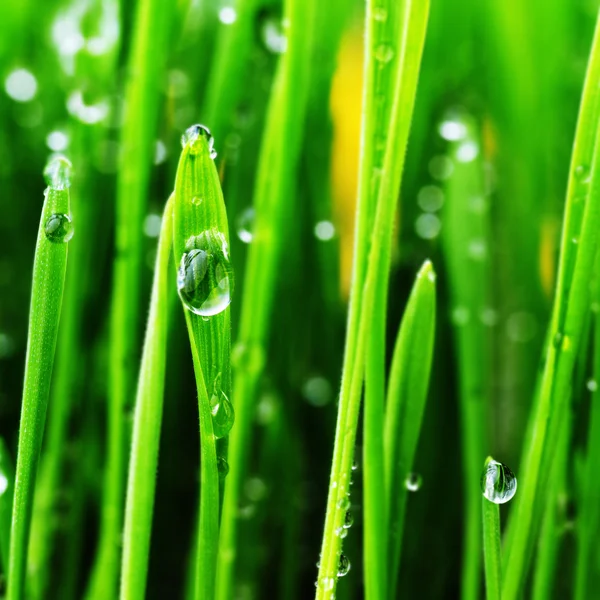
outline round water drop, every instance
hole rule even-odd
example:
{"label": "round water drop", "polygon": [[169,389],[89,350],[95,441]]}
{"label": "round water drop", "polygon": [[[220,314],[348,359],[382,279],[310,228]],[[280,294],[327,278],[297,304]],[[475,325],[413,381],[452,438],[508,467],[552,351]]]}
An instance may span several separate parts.
{"label": "round water drop", "polygon": [[481,310],[479,315],[481,323],[488,327],[492,327],[496,325],[498,321],[498,314],[496,310],[490,307],[486,307]]}
{"label": "round water drop", "polygon": [[7,478],[4,474],[0,473],[0,496],[4,494],[6,491],[8,487],[9,483]]}
{"label": "round water drop", "polygon": [[350,507],[350,500],[348,496],[344,496],[344,497],[339,500],[338,499],[337,506],[339,509],[348,510]]}
{"label": "round water drop", "polygon": [[217,467],[218,471],[219,479],[223,480],[228,475],[229,471],[229,465],[226,459],[222,456],[217,456]]}
{"label": "round water drop", "polygon": [[318,585],[322,590],[326,591],[330,591],[334,589],[335,582],[333,577],[323,577],[318,580]]}
{"label": "round water drop", "polygon": [[411,492],[415,492],[419,490],[421,486],[422,482],[421,476],[417,473],[412,472],[408,474],[405,480],[405,486],[407,490]]}
{"label": "round water drop", "polygon": [[18,102],[28,102],[34,98],[37,92],[37,81],[34,75],[30,71],[20,68],[14,70],[6,77],[5,84],[5,90],[9,97]]}
{"label": "round water drop", "polygon": [[575,169],[575,176],[578,181],[582,183],[588,183],[590,179],[590,170],[587,165],[579,164]]}
{"label": "round water drop", "polygon": [[272,14],[262,15],[262,22],[260,26],[260,36],[265,48],[270,52],[274,54],[283,54],[287,49],[288,40],[285,31],[284,22],[277,16]]}
{"label": "round water drop", "polygon": [[56,130],[49,133],[46,138],[46,144],[52,151],[57,152],[65,151],[69,144],[69,138],[67,134],[62,131]]}
{"label": "round water drop", "polygon": [[587,389],[591,392],[595,392],[598,388],[598,384],[596,380],[592,379],[591,379],[587,381],[586,385]]}
{"label": "round water drop", "polygon": [[144,232],[146,236],[154,238],[159,236],[161,228],[162,223],[162,219],[161,215],[157,214],[149,214],[145,217],[144,224]]}
{"label": "round water drop", "polygon": [[374,54],[375,59],[379,62],[384,64],[389,62],[393,59],[394,55],[394,51],[391,45],[386,43],[383,43],[378,45],[375,49]]}
{"label": "round water drop", "polygon": [[214,390],[210,400],[214,436],[218,439],[225,437],[228,435],[234,423],[235,415],[233,405],[225,394],[220,388],[220,374],[215,381]]}
{"label": "round water drop", "polygon": [[328,404],[331,400],[333,396],[333,390],[329,381],[325,378],[321,376],[315,376],[306,380],[302,387],[302,393],[305,399],[313,406],[318,407],[322,407]]}
{"label": "round water drop", "polygon": [[316,238],[321,241],[328,241],[334,238],[335,232],[335,227],[332,222],[324,220],[317,222],[314,229],[314,233]]}
{"label": "round water drop", "polygon": [[426,212],[434,212],[438,210],[442,207],[444,200],[444,193],[438,186],[432,185],[426,185],[419,190],[417,197],[417,203],[422,210]]}
{"label": "round water drop", "polygon": [[185,148],[188,144],[190,147],[190,154],[194,156],[200,153],[201,147],[201,139],[203,136],[206,140],[208,145],[209,154],[212,159],[216,159],[217,153],[214,147],[214,139],[209,129],[205,126],[201,124],[195,124],[188,128],[182,136],[181,141],[182,147]]}
{"label": "round water drop", "polygon": [[428,167],[430,175],[435,179],[440,181],[444,181],[450,178],[454,170],[454,164],[450,158],[444,155],[439,155],[433,157],[430,161]]}
{"label": "round water drop", "polygon": [[74,230],[71,219],[68,215],[61,213],[54,213],[46,221],[44,228],[44,232],[48,240],[53,243],[65,243],[71,240],[74,234]]}
{"label": "round water drop", "polygon": [[252,343],[237,342],[232,350],[231,357],[232,366],[237,370],[243,370],[252,373],[257,373],[262,370],[265,360],[264,351],[261,345]]}
{"label": "round water drop", "polygon": [[512,499],[516,492],[517,486],[517,480],[513,472],[505,465],[490,458],[489,457],[486,461],[481,479],[481,487],[483,495],[490,501],[497,504],[502,504],[507,502]]}
{"label": "round water drop", "polygon": [[198,196],[193,196],[191,201],[193,205],[198,206],[200,206],[201,205],[203,201],[202,197]]}
{"label": "round water drop", "polygon": [[560,332],[556,332],[553,338],[552,342],[555,348],[559,349],[561,347],[563,338],[563,334]]}
{"label": "round water drop", "polygon": [[342,539],[346,538],[348,534],[348,530],[342,526],[334,530],[334,534]]}
{"label": "round water drop", "polygon": [[164,163],[167,158],[168,154],[167,148],[164,142],[160,140],[156,140],[155,145],[154,164],[157,165]]}
{"label": "round water drop", "polygon": [[348,530],[353,525],[354,521],[354,517],[350,511],[346,511],[343,527]]}
{"label": "round water drop", "polygon": [[253,207],[248,207],[240,213],[236,221],[236,231],[239,239],[243,242],[247,244],[252,242],[254,235],[254,229],[255,211]]}
{"label": "round water drop", "polygon": [[471,259],[479,261],[485,259],[487,255],[487,245],[485,240],[477,238],[470,241],[468,245],[468,254]]}
{"label": "round water drop", "polygon": [[183,254],[178,272],[177,283],[179,295],[185,307],[195,314],[208,317],[219,314],[229,306],[233,287],[233,272],[229,258],[226,238],[216,230],[207,230],[201,234],[190,238],[186,244],[187,252]]}
{"label": "round water drop", "polygon": [[72,166],[70,161],[63,156],[59,155],[49,160],[44,170],[44,179],[49,187],[55,190],[61,190],[70,187],[71,183],[71,176]]}
{"label": "round water drop", "polygon": [[464,123],[455,118],[446,118],[438,125],[438,132],[442,138],[448,141],[458,141],[464,138],[467,133],[467,129]]}
{"label": "round water drop", "polygon": [[219,21],[224,24],[227,25],[231,24],[235,22],[237,18],[237,14],[234,8],[227,6],[229,7],[224,7],[220,9],[219,14]]}
{"label": "round water drop", "polygon": [[351,568],[351,564],[348,558],[343,554],[341,554],[339,560],[337,576],[340,577],[347,575]]}
{"label": "round water drop", "polygon": [[428,240],[436,238],[439,234],[441,229],[441,221],[436,215],[428,213],[423,213],[415,220],[415,230],[418,236],[424,239]]}
{"label": "round water drop", "polygon": [[456,157],[459,162],[465,163],[472,162],[479,154],[479,146],[475,141],[471,140],[466,140],[460,144],[456,152]]}
{"label": "round water drop", "polygon": [[470,313],[467,307],[461,306],[456,306],[452,311],[451,315],[451,319],[454,325],[459,326],[464,326],[469,322],[470,318]]}

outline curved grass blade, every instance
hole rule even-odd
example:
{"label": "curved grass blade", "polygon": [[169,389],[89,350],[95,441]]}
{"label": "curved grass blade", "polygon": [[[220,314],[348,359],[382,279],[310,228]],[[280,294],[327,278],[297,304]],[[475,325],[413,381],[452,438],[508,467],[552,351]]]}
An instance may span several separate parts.
{"label": "curved grass blade", "polygon": [[244,293],[238,337],[232,358],[235,375],[236,423],[232,431],[229,449],[230,469],[224,493],[218,565],[217,600],[229,600],[233,595],[238,509],[242,483],[246,468],[246,453],[250,444],[254,402],[264,363],[278,269],[284,257],[283,223],[292,210],[298,165],[303,137],[309,82],[311,49],[315,1],[288,0],[284,7],[284,15],[289,25],[287,29],[287,47],[278,64],[268,110],[254,193],[254,206],[256,213],[253,241],[249,248],[244,283]]}
{"label": "curved grass blade", "polygon": [[136,359],[138,335],[140,280],[143,217],[155,144],[160,88],[167,49],[170,18],[176,5],[162,0],[143,0],[136,6],[135,23],[129,65],[129,78],[125,96],[125,119],[121,137],[120,160],[117,183],[116,249],[110,317],[109,388],[107,446],[101,513],[100,535],[94,567],[87,594],[88,600],[104,600],[115,596],[118,583],[123,517],[126,462],[124,412],[131,405],[135,393]]}
{"label": "curved grass blade", "polygon": [[[369,157],[361,165],[361,178],[357,214],[357,233],[348,324],[337,425],[317,588],[317,599],[331,598],[335,593],[341,550],[341,537],[335,534],[343,525],[348,498],[350,478],[366,355],[371,348],[370,334],[371,320],[376,308],[382,306],[381,296],[387,295],[393,217],[401,179],[405,152],[412,115],[429,8],[429,2],[417,3],[406,1],[398,8],[402,24],[397,51],[386,55],[392,60],[393,80],[393,100],[388,130],[396,133],[388,139],[382,171],[375,171]],[[388,538],[385,527],[387,518],[385,514],[366,523],[364,562],[369,568],[381,560],[380,553],[384,554],[384,564],[371,575],[367,584],[368,594],[385,594],[386,586],[387,542],[382,549],[376,545]],[[369,30],[373,7],[368,3],[367,18],[367,41],[365,58],[367,87],[371,81],[368,74],[377,59],[370,43]],[[365,407],[365,431],[376,436],[375,425],[381,425],[380,436],[383,431],[383,423],[377,417],[378,407]],[[370,474],[366,474],[365,493],[371,494],[371,506],[377,505],[375,487],[382,483],[374,480],[377,469]],[[372,122],[366,115],[362,132],[362,152],[366,152],[365,140],[372,142]],[[370,195],[369,188],[374,174],[381,179],[376,205]],[[366,225],[373,206],[376,206],[369,246]],[[383,461],[383,448],[374,447],[375,460]],[[368,251],[368,264],[363,262]],[[377,534],[385,537],[376,539]]]}
{"label": "curved grass blade", "polygon": [[392,360],[386,406],[385,425],[385,475],[387,499],[389,506],[389,571],[390,575],[389,598],[397,598],[397,588],[407,496],[406,481],[413,467],[426,401],[433,355],[436,301],[435,273],[430,262],[426,261],[419,272],[404,313],[397,337]]}
{"label": "curved grass blade", "polygon": [[530,426],[525,445],[521,470],[524,484],[516,508],[509,522],[505,554],[506,570],[503,585],[503,600],[516,600],[520,594],[528,565],[536,526],[541,520],[538,513],[541,508],[537,500],[545,495],[549,469],[543,467],[552,463],[560,429],[560,420],[569,395],[571,380],[589,306],[589,286],[598,245],[600,214],[600,152],[597,123],[600,112],[600,93],[596,84],[600,73],[600,17],[597,22],[582,99],[571,164],[563,230],[556,292],[549,332],[550,341],[545,352],[545,363],[539,385],[539,397],[534,405],[531,418],[535,425]]}
{"label": "curved grass blade", "polygon": [[7,600],[21,600],[24,596],[24,590],[29,536],[35,483],[45,424],[46,411],[60,317],[67,261],[67,243],[73,233],[70,217],[70,202],[69,193],[71,164],[65,159],[57,156],[47,167],[45,173],[49,186],[46,191],[37,240],[34,262],[27,351],[16,470],[8,576]]}
{"label": "curved grass blade", "polygon": [[0,566],[5,574],[8,571],[11,523],[15,473],[14,472],[14,465],[4,438],[0,437]]}
{"label": "curved grass blade", "polygon": [[145,598],[157,472],[164,393],[169,304],[168,278],[173,237],[173,213],[174,195],[170,196],[165,208],[158,247],[148,322],[140,372],[136,401],[126,503],[120,598],[131,600]]}
{"label": "curved grass blade", "polygon": [[230,358],[231,337],[229,303],[233,282],[228,253],[229,237],[227,218],[218,174],[214,162],[213,140],[207,129],[197,125],[188,129],[182,141],[184,145],[176,176],[173,228],[173,247],[175,260],[178,267],[178,286],[183,304],[190,341],[197,385],[200,423],[201,475],[198,546],[196,561],[196,598],[213,598],[215,593],[216,562],[219,538],[219,480],[216,439],[227,435],[233,423],[233,409],[228,399],[231,387]]}
{"label": "curved grass blade", "polygon": [[[500,536],[500,523],[499,506],[482,495],[483,537],[483,543],[485,572],[486,596],[487,600],[500,600],[501,596],[501,580],[502,576],[501,563]],[[492,458],[489,457],[485,460],[484,472]]]}

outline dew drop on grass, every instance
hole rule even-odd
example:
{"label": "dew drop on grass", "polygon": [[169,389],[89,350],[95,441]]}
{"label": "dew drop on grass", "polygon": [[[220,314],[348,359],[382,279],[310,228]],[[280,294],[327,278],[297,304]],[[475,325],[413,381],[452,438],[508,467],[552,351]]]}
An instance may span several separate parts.
{"label": "dew drop on grass", "polygon": [[342,539],[346,538],[348,534],[348,529],[343,526],[339,527],[334,530],[335,535],[341,538]]}
{"label": "dew drop on grass", "polygon": [[412,472],[408,474],[405,480],[405,486],[407,490],[411,492],[415,492],[419,490],[421,486],[422,482],[422,477],[417,473]]}
{"label": "dew drop on grass", "polygon": [[244,243],[249,244],[252,242],[254,235],[254,229],[255,211],[253,207],[248,207],[240,213],[236,221],[236,231],[239,239]]}
{"label": "dew drop on grass", "polygon": [[215,379],[212,395],[210,399],[210,403],[213,425],[213,431],[215,438],[219,439],[227,436],[233,426],[235,418],[235,412],[232,404],[221,388],[221,373]]}
{"label": "dew drop on grass", "polygon": [[18,68],[9,73],[5,80],[5,90],[8,96],[12,98],[14,101],[23,103],[31,101],[35,96],[37,92],[38,86],[35,76],[29,71],[22,68]]}
{"label": "dew drop on grass", "polygon": [[4,474],[0,473],[0,496],[4,494],[8,488],[9,483],[7,478]]}
{"label": "dew drop on grass", "polygon": [[594,392],[598,390],[598,385],[597,381],[593,379],[589,379],[586,384],[587,388],[590,392]]}
{"label": "dew drop on grass", "polygon": [[237,342],[232,349],[231,358],[232,366],[237,370],[242,370],[251,373],[257,373],[262,370],[265,360],[264,351],[261,345],[252,343]]}
{"label": "dew drop on grass", "polygon": [[218,471],[219,479],[223,480],[228,475],[229,471],[229,465],[226,459],[222,456],[217,456],[217,467]]}
{"label": "dew drop on grass", "polygon": [[186,244],[187,251],[182,255],[177,280],[178,293],[185,307],[195,314],[207,317],[219,314],[229,306],[233,287],[233,270],[229,259],[227,242],[223,234],[215,230],[207,230],[199,235],[191,237]]}
{"label": "dew drop on grass", "polygon": [[452,310],[451,317],[452,322],[456,326],[464,326],[469,322],[470,318],[470,313],[467,307],[461,306],[457,306]]}
{"label": "dew drop on grass", "polygon": [[191,201],[193,205],[198,206],[200,206],[201,205],[203,200],[202,197],[198,196],[193,196]]}
{"label": "dew drop on grass", "polygon": [[334,238],[335,234],[335,227],[331,221],[324,220],[316,223],[314,230],[315,237],[321,241],[328,241]]}
{"label": "dew drop on grass", "polygon": [[70,187],[71,181],[72,166],[70,161],[63,156],[59,155],[50,159],[44,170],[44,179],[49,187],[55,190],[62,190]]}
{"label": "dew drop on grass", "polygon": [[436,215],[428,213],[423,213],[415,220],[415,230],[418,236],[424,239],[428,240],[436,238],[439,234],[441,229],[441,221]]}
{"label": "dew drop on grass", "polygon": [[343,554],[341,554],[339,560],[337,576],[340,577],[347,575],[351,568],[351,564],[348,558]]}
{"label": "dew drop on grass", "polygon": [[214,147],[214,139],[209,129],[205,126],[201,124],[195,124],[188,128],[182,136],[181,141],[182,147],[185,148],[188,144],[190,147],[190,154],[194,156],[200,153],[201,147],[201,138],[204,137],[207,141],[210,158],[214,159],[217,157],[217,153]]}
{"label": "dew drop on grass", "polygon": [[467,133],[467,129],[464,123],[458,119],[451,116],[445,119],[438,125],[438,132],[442,138],[448,141],[458,141],[464,139]]}
{"label": "dew drop on grass", "polygon": [[560,332],[556,332],[554,335],[553,340],[553,344],[555,348],[559,349],[561,346],[563,338],[563,334]]}
{"label": "dew drop on grass", "polygon": [[302,394],[309,404],[315,407],[322,407],[327,405],[333,399],[333,390],[329,381],[325,378],[321,376],[315,376],[307,379],[302,386]]}
{"label": "dew drop on grass", "polygon": [[46,139],[46,143],[49,149],[55,152],[65,151],[69,145],[69,139],[68,135],[64,132],[59,130],[55,130],[48,133]]}
{"label": "dew drop on grass", "polygon": [[237,18],[236,10],[233,7],[227,6],[220,9],[219,14],[219,21],[225,25],[229,25],[235,22]]}
{"label": "dew drop on grass", "polygon": [[373,9],[373,16],[376,21],[382,22],[386,20],[387,20],[387,18],[388,14],[386,9],[381,7],[377,7]]}
{"label": "dew drop on grass", "polygon": [[444,193],[440,187],[433,185],[426,185],[420,189],[417,195],[417,203],[422,210],[426,212],[434,212],[440,209],[444,202]]}
{"label": "dew drop on grass", "polygon": [[350,500],[348,496],[344,496],[337,502],[337,506],[339,509],[348,510],[350,507]]}
{"label": "dew drop on grass", "polygon": [[588,183],[590,180],[590,170],[588,166],[583,164],[579,164],[575,169],[575,178],[581,183]]}
{"label": "dew drop on grass", "polygon": [[346,511],[343,527],[348,530],[353,525],[354,521],[354,517],[350,511]]}
{"label": "dew drop on grass", "polygon": [[450,158],[444,155],[436,155],[430,161],[428,167],[431,177],[439,181],[444,181],[450,178],[454,170],[454,164]]}
{"label": "dew drop on grass", "polygon": [[278,15],[270,13],[264,13],[259,17],[261,20],[259,28],[261,40],[264,46],[270,53],[277,54],[283,54],[287,49],[287,36],[285,30],[285,23]]}
{"label": "dew drop on grass", "polygon": [[46,221],[44,227],[44,232],[47,239],[53,243],[64,243],[68,242],[73,238],[74,230],[71,219],[68,215],[61,213],[53,213]]}
{"label": "dew drop on grass", "polygon": [[375,49],[374,54],[375,60],[382,64],[389,63],[393,59],[394,55],[394,51],[391,45],[386,43],[380,43]]}
{"label": "dew drop on grass", "polygon": [[513,472],[504,464],[489,458],[486,462],[481,479],[481,487],[483,495],[490,501],[496,504],[502,504],[507,502],[513,498],[516,492],[517,486],[517,480]]}
{"label": "dew drop on grass", "polygon": [[479,261],[486,259],[487,254],[487,245],[484,239],[477,238],[470,241],[467,248],[469,257],[474,260]]}
{"label": "dew drop on grass", "polygon": [[479,146],[475,141],[471,140],[464,140],[459,146],[456,151],[456,157],[459,162],[465,163],[472,162],[479,154]]}
{"label": "dew drop on grass", "polygon": [[329,591],[333,590],[335,583],[334,578],[332,577],[323,577],[319,579],[318,584],[319,588],[320,588],[324,591]]}

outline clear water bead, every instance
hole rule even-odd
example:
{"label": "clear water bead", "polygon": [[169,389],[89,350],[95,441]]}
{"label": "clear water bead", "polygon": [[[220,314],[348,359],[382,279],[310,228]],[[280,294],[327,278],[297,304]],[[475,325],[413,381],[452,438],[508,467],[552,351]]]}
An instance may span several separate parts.
{"label": "clear water bead", "polygon": [[348,558],[343,554],[341,554],[339,560],[337,576],[340,577],[347,575],[351,568],[351,564]]}
{"label": "clear water bead", "polygon": [[47,239],[53,243],[64,243],[68,242],[73,238],[74,230],[71,219],[67,214],[59,213],[55,213],[48,218],[44,226],[44,232]]}
{"label": "clear water bead", "polygon": [[236,231],[239,239],[244,243],[249,244],[252,242],[254,235],[254,229],[255,211],[253,207],[248,207],[240,213],[236,221]]}
{"label": "clear water bead", "polygon": [[229,465],[226,459],[222,456],[217,456],[217,466],[219,478],[221,480],[225,479],[229,472]]}
{"label": "clear water bead", "polygon": [[481,487],[483,495],[490,501],[497,504],[502,504],[507,502],[513,498],[516,492],[517,486],[517,480],[513,472],[505,465],[490,458],[489,457],[486,461],[481,479]]}
{"label": "clear water bead", "polygon": [[348,496],[344,496],[344,497],[337,501],[337,507],[344,510],[348,510],[350,507],[350,500]]}
{"label": "clear water bead", "polygon": [[407,490],[411,492],[415,492],[419,490],[421,486],[422,482],[422,477],[417,473],[412,472],[407,475],[405,482],[405,486]]}
{"label": "clear water bead", "polygon": [[182,136],[181,141],[182,147],[185,148],[188,144],[190,147],[190,154],[194,156],[200,153],[201,147],[201,138],[204,137],[207,141],[210,158],[214,159],[217,157],[217,153],[214,147],[214,139],[209,129],[205,126],[201,124],[195,124],[188,128]]}
{"label": "clear water bead", "polygon": [[381,63],[388,63],[393,59],[394,55],[394,50],[390,44],[383,43],[378,45],[375,49],[374,56],[376,60]]}
{"label": "clear water bead", "polygon": [[44,179],[49,187],[55,190],[62,190],[70,187],[71,183],[72,165],[68,159],[61,155],[50,158],[44,170]]}
{"label": "clear water bead", "polygon": [[354,521],[354,517],[350,511],[346,511],[343,527],[348,530],[353,525]]}
{"label": "clear water bead", "polygon": [[215,380],[213,392],[210,401],[211,410],[213,425],[213,431],[215,438],[219,439],[227,436],[233,426],[235,419],[235,412],[232,404],[221,388],[221,375],[219,374]]}
{"label": "clear water bead", "polygon": [[184,253],[181,259],[177,280],[178,293],[185,307],[195,314],[208,317],[219,314],[229,306],[233,287],[233,270],[229,259],[227,242],[223,234],[215,230],[208,230],[189,239],[186,245],[187,252]]}

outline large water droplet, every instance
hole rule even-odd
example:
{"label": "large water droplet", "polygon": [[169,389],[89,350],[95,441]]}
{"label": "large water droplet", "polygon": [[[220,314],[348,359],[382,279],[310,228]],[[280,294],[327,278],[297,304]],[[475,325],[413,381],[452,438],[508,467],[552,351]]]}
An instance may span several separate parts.
{"label": "large water droplet", "polygon": [[201,138],[204,137],[207,141],[210,158],[215,159],[218,154],[214,148],[214,139],[209,129],[205,126],[201,124],[195,124],[188,128],[182,136],[181,141],[182,147],[185,148],[188,144],[190,147],[190,154],[193,156],[197,155],[201,149]]}
{"label": "large water droplet", "polygon": [[516,492],[517,486],[517,480],[513,472],[505,465],[490,458],[489,457],[486,461],[481,479],[481,487],[483,495],[490,501],[499,504],[505,503],[512,499]]}
{"label": "large water droplet", "polygon": [[224,311],[230,303],[233,286],[233,270],[229,259],[226,238],[216,230],[208,230],[189,239],[186,245],[188,251],[182,256],[178,273],[177,283],[179,295],[185,307],[195,314],[209,317]]}
{"label": "large water droplet", "polygon": [[219,439],[228,435],[234,423],[235,417],[234,409],[232,404],[221,388],[221,375],[219,374],[215,379],[213,392],[210,401],[213,426],[213,431],[215,438]]}
{"label": "large water droplet", "polygon": [[405,480],[405,486],[407,490],[411,492],[415,492],[419,490],[421,486],[422,482],[422,477],[417,473],[412,472],[408,474]]}
{"label": "large water droplet", "polygon": [[239,214],[236,223],[236,229],[239,239],[246,244],[250,244],[254,236],[254,229],[255,211],[253,207],[248,207]]}
{"label": "large water droplet", "polygon": [[74,234],[74,230],[71,219],[68,215],[61,213],[56,213],[48,217],[44,226],[44,232],[47,239],[53,243],[65,243],[71,240]]}
{"label": "large water droplet", "polygon": [[229,472],[229,465],[226,459],[222,456],[217,456],[217,467],[218,471],[219,479],[223,480]]}
{"label": "large water droplet", "polygon": [[56,190],[61,190],[70,187],[71,183],[72,164],[68,159],[60,155],[50,159],[44,170],[44,179],[49,187]]}
{"label": "large water droplet", "polygon": [[347,575],[351,568],[351,564],[348,558],[343,554],[341,554],[339,560],[337,576],[340,577]]}

